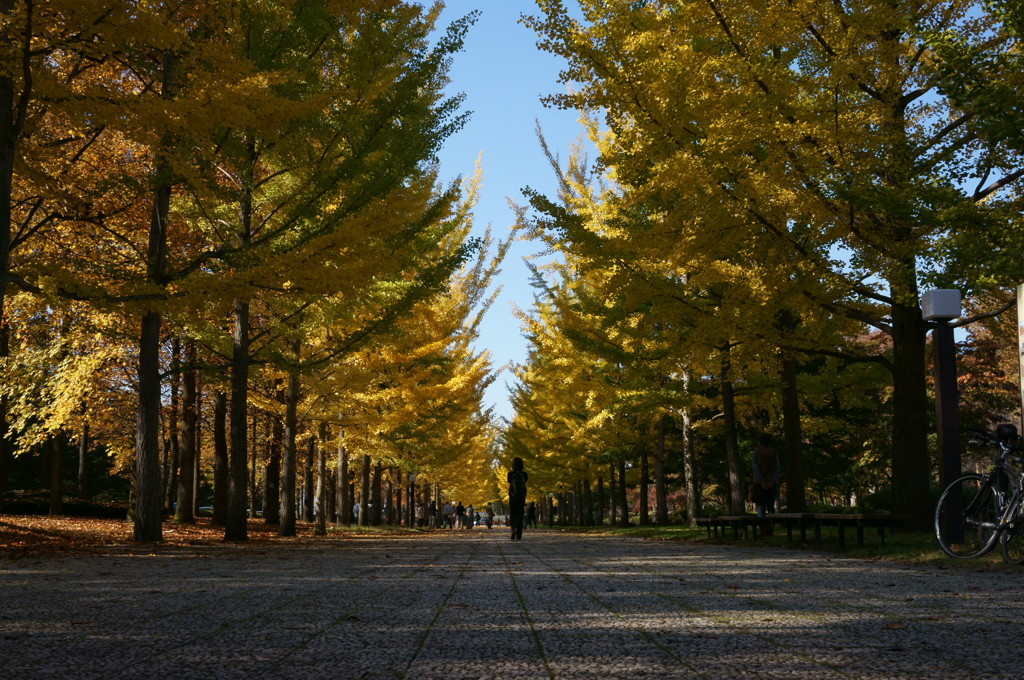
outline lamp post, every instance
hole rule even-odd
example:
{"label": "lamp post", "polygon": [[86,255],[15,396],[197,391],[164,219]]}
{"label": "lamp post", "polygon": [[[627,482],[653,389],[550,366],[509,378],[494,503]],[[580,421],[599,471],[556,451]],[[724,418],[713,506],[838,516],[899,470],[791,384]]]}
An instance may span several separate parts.
{"label": "lamp post", "polygon": [[[961,475],[961,455],[959,441],[958,402],[955,344],[953,328],[949,322],[961,315],[961,298],[959,289],[937,289],[926,292],[922,298],[922,315],[925,320],[933,323],[932,341],[933,345],[933,373],[935,385],[937,438],[940,455],[940,483],[944,488]],[[962,540],[959,519],[960,509],[951,507],[945,520],[950,540],[956,542]]]}

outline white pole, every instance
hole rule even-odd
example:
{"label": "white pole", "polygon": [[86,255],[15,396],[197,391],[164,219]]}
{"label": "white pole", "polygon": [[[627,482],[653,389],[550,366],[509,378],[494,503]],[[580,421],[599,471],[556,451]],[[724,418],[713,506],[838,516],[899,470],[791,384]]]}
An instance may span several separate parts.
{"label": "white pole", "polygon": [[1024,285],[1019,285],[1016,290],[1017,304],[1018,336],[1018,354],[1020,370],[1019,382],[1021,399],[1022,413],[1022,424],[1024,424]]}

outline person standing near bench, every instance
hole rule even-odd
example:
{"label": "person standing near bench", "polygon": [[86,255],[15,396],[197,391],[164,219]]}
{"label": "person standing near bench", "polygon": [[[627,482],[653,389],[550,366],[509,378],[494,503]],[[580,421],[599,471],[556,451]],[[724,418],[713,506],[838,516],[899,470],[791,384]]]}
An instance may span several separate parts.
{"label": "person standing near bench", "polygon": [[755,501],[758,518],[775,512],[775,505],[778,494],[778,485],[781,469],[781,463],[777,454],[772,445],[772,438],[770,434],[762,433],[758,438],[758,443],[752,454],[752,464],[754,483],[760,485],[761,489],[759,496]]}
{"label": "person standing near bench", "polygon": [[534,502],[530,502],[527,508],[526,515],[526,526],[532,528],[538,528],[537,520],[536,503]]}
{"label": "person standing near bench", "polygon": [[512,540],[522,540],[526,497],[526,483],[528,476],[524,469],[524,461],[519,457],[514,457],[512,467],[506,478],[509,484],[509,503],[511,522]]}

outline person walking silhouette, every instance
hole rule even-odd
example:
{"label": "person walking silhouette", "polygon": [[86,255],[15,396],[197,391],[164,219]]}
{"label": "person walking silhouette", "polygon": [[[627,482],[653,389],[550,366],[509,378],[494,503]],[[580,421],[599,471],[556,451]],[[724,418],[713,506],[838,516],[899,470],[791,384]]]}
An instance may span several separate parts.
{"label": "person walking silhouette", "polygon": [[519,457],[514,457],[512,467],[506,478],[509,484],[509,503],[511,520],[512,540],[522,540],[526,498],[526,484],[528,476],[524,469],[524,461]]}

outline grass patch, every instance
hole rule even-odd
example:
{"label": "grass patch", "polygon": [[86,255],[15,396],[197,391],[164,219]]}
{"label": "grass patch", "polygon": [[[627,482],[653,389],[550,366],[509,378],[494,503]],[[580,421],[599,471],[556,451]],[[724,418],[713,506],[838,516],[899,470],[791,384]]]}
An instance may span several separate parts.
{"label": "grass patch", "polygon": [[407,528],[400,526],[391,526],[387,525],[369,526],[348,525],[342,526],[327,524],[328,535],[334,535],[346,537],[410,537],[423,536],[432,533],[428,528]]}
{"label": "grass patch", "polygon": [[692,528],[680,525],[656,526],[632,526],[555,527],[555,529],[573,533],[643,538],[653,540],[685,541],[708,544],[746,546],[765,546],[839,554],[863,559],[933,565],[942,568],[1021,571],[1024,566],[1004,564],[997,544],[990,553],[980,558],[968,559],[953,559],[940,550],[933,533],[886,530],[885,546],[878,546],[876,530],[869,528],[865,529],[865,546],[857,546],[855,531],[847,527],[845,549],[839,547],[838,527],[822,527],[821,543],[814,541],[812,532],[808,532],[807,541],[801,541],[798,532],[794,531],[793,541],[788,540],[784,529],[777,526],[773,535],[744,539],[735,539],[730,535],[709,538],[704,527]]}

